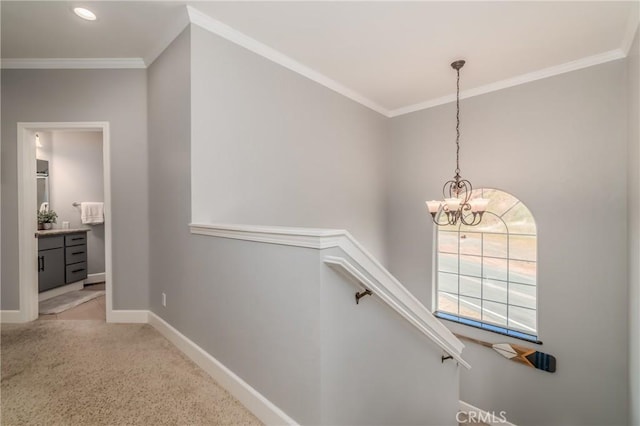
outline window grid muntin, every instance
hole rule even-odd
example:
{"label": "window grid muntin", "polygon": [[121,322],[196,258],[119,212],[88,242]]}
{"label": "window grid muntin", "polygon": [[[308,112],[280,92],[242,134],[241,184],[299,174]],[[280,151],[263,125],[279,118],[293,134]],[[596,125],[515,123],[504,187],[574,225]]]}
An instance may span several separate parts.
{"label": "window grid muntin", "polygon": [[[456,230],[446,229],[436,233],[437,264],[436,279],[437,295],[441,292],[457,298],[457,312],[453,314],[442,310],[444,314],[457,316],[472,321],[479,320],[461,314],[462,297],[479,300],[475,297],[462,295],[460,289],[460,276],[480,279],[480,323],[510,330],[528,335],[537,335],[538,331],[537,302],[537,231],[533,233],[518,232],[510,233],[508,223],[502,218],[513,210],[516,206],[521,205],[526,208],[520,200],[507,193],[502,192],[517,200],[499,215],[487,210],[484,215],[491,215],[499,219],[504,226],[505,232],[465,230],[461,230],[463,224],[459,224]],[[490,300],[485,301],[506,306],[507,313],[505,319],[505,325],[485,319],[485,303],[484,289],[486,280],[506,283],[506,303]],[[480,255],[466,254],[464,256],[480,258],[480,276],[461,274],[461,237],[462,233],[474,233],[482,235],[480,241],[481,246]],[[525,236],[534,238],[535,260],[510,258],[511,236]],[[511,283],[526,286],[535,287],[535,309],[510,303]],[[484,256],[485,235],[506,235],[506,252],[505,257],[491,256]],[[533,264],[533,283],[525,283],[511,279],[511,261]],[[485,258],[506,260],[506,280],[484,276]],[[510,318],[510,307],[521,309],[533,312],[534,318],[533,331],[527,325]],[[441,251],[439,244],[440,232],[448,232],[456,235],[456,252]],[[440,273],[453,275],[457,275],[457,294],[439,289]],[[440,269],[440,254],[457,255],[457,272],[444,271]],[[437,312],[440,304],[439,294],[436,300]],[[502,315],[490,311],[496,316],[501,317]],[[485,189],[480,189],[480,191],[483,197]],[[515,322],[522,325],[522,327],[512,324]]]}

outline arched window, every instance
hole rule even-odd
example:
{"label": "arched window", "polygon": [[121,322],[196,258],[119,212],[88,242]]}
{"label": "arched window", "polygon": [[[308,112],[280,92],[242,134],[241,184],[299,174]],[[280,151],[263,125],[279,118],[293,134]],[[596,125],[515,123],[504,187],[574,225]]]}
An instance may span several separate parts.
{"label": "arched window", "polygon": [[481,223],[476,226],[457,225],[439,226],[436,233],[436,287],[437,291],[436,306],[436,315],[442,318],[504,334],[537,342],[537,293],[536,284],[537,236],[534,218],[525,205],[512,195],[496,189],[475,189],[471,198],[482,197],[490,200]]}

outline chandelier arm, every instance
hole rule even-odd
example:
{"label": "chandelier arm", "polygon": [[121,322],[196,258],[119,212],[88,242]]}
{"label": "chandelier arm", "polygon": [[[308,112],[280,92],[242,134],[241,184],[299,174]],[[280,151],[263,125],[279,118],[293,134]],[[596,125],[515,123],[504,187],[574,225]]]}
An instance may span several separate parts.
{"label": "chandelier arm", "polygon": [[481,219],[478,214],[474,213],[473,216],[473,220],[469,221],[466,220],[461,218],[461,223],[465,225],[466,226],[475,226],[479,224]]}
{"label": "chandelier arm", "polygon": [[461,179],[458,175],[454,179],[447,181],[443,186],[443,194],[444,198],[458,198],[460,194],[465,194],[464,199],[461,200],[462,203],[467,203],[471,196],[473,188],[471,182],[465,179]]}
{"label": "chandelier arm", "polygon": [[436,218],[437,213],[432,213],[432,219],[435,224],[439,226],[445,226],[450,225],[449,221],[448,220],[444,222],[439,222]]}
{"label": "chandelier arm", "polygon": [[462,204],[467,204],[470,198],[471,198],[471,194],[473,189],[471,182],[465,179],[463,179],[459,181],[458,186],[460,190],[460,193],[464,193],[465,195],[464,199],[462,200]]}
{"label": "chandelier arm", "polygon": [[458,185],[458,181],[453,179],[448,181],[443,185],[443,191],[442,189],[443,197],[446,198],[451,198],[453,197],[452,192],[452,188]]}
{"label": "chandelier arm", "polygon": [[[454,225],[457,223],[459,216],[459,211],[450,212],[442,208],[436,212],[431,213],[433,222],[437,225],[440,226]],[[445,219],[444,223],[436,219],[436,215],[442,217],[444,213]]]}
{"label": "chandelier arm", "polygon": [[473,212],[472,214],[471,212],[472,218],[473,219],[469,222],[465,219],[465,215],[460,215],[460,219],[463,224],[467,226],[475,226],[479,224],[481,222],[483,215],[484,212]]}

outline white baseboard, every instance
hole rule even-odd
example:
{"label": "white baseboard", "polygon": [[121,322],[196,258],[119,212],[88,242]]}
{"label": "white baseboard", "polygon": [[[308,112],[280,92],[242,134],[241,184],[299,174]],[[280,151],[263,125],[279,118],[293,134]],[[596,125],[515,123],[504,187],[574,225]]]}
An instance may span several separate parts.
{"label": "white baseboard", "polygon": [[18,323],[25,322],[21,313],[19,310],[1,310],[0,313],[0,323]]}
{"label": "white baseboard", "polygon": [[149,323],[149,311],[145,310],[113,310],[111,311],[107,311],[107,323]]}
{"label": "white baseboard", "polygon": [[[149,311],[145,310],[112,310],[111,312],[107,312],[107,323],[149,323]],[[19,323],[26,322],[19,310],[2,310],[0,313],[0,322],[5,323]]]}
{"label": "white baseboard", "polygon": [[106,281],[106,274],[107,273],[104,272],[100,273],[88,274],[87,278],[84,281],[84,285],[88,284],[101,283]]}
{"label": "white baseboard", "polygon": [[469,422],[460,424],[467,424],[471,425],[480,423],[492,426],[517,426],[507,420],[505,415],[509,414],[505,411],[499,412],[488,412],[465,402],[460,400],[459,403],[459,411],[466,413],[469,417]]}
{"label": "white baseboard", "polygon": [[57,296],[73,291],[82,290],[84,285],[82,280],[74,283],[55,288],[38,294],[38,300],[39,302],[50,299]]}
{"label": "white baseboard", "polygon": [[296,425],[298,424],[285,413],[216,359],[161,318],[152,312],[149,312],[149,323],[188,357],[211,376],[224,388],[228,391],[261,421],[268,425]]}

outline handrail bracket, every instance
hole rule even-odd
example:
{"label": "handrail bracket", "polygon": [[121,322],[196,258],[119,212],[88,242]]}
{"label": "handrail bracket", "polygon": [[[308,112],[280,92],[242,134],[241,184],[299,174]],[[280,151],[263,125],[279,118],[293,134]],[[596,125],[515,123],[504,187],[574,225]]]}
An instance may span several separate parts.
{"label": "handrail bracket", "polygon": [[359,300],[363,297],[368,295],[372,295],[372,291],[369,289],[365,289],[364,291],[360,292],[356,292],[355,295],[356,304],[359,304]]}
{"label": "handrail bracket", "polygon": [[444,363],[444,361],[449,359],[453,359],[453,356],[451,355],[446,355],[448,356],[443,355],[441,358],[441,363]]}

